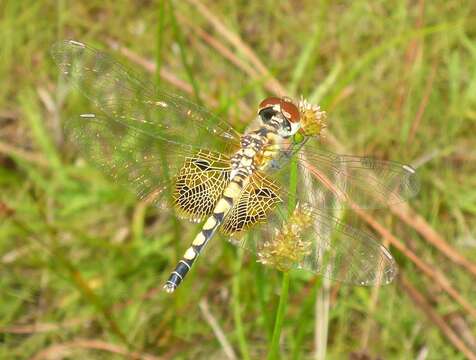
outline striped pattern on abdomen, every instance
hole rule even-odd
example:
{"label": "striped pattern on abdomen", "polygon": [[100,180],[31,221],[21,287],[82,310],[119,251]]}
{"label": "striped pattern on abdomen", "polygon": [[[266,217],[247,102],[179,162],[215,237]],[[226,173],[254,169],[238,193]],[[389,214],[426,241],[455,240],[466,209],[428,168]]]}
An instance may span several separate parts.
{"label": "striped pattern on abdomen", "polygon": [[194,239],[191,246],[187,250],[173,272],[170,275],[164,286],[165,290],[170,293],[174,291],[184,278],[203,249],[216,232],[219,227],[223,222],[225,217],[239,198],[245,185],[248,181],[248,177],[238,173],[229,183],[223,192],[223,195],[217,203],[211,216],[205,222],[201,230]]}

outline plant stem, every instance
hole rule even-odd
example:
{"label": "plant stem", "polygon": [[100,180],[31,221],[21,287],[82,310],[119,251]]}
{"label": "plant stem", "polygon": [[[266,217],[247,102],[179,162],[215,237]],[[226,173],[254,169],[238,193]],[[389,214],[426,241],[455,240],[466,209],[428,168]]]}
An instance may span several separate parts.
{"label": "plant stem", "polygon": [[[284,272],[282,279],[281,294],[278,306],[274,327],[271,345],[271,348],[268,355],[268,360],[279,359],[279,342],[288,298],[290,278],[288,272]],[[288,215],[292,214],[296,205],[297,177],[298,177],[297,164],[297,159],[295,157],[291,159],[290,170],[290,183],[289,188],[288,211]]]}
{"label": "plant stem", "polygon": [[156,53],[156,67],[155,80],[157,86],[159,86],[161,82],[161,78],[160,73],[163,60],[162,59],[163,54],[162,51],[164,47],[165,20],[165,1],[160,1],[158,7],[158,21],[157,30]]}
{"label": "plant stem", "polygon": [[279,358],[279,342],[287,303],[289,287],[289,272],[283,273],[281,293],[280,300],[278,306],[271,345],[271,348],[268,355],[268,360],[273,360]]}
{"label": "plant stem", "polygon": [[240,271],[242,259],[242,249],[238,249],[238,259],[236,260],[237,266],[236,264],[237,269],[236,269],[232,284],[233,298],[233,310],[234,320],[236,327],[238,341],[242,358],[246,360],[250,359],[245,333],[243,328],[241,314],[240,291],[240,277],[241,271]]}

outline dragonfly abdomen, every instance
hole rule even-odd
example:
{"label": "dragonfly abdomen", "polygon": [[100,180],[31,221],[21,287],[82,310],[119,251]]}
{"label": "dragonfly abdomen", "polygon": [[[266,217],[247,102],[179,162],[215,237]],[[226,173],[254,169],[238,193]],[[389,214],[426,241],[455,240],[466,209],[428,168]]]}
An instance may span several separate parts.
{"label": "dragonfly abdomen", "polygon": [[239,172],[223,191],[223,195],[217,203],[211,216],[205,222],[201,230],[194,239],[191,246],[187,250],[177,265],[175,269],[170,275],[164,286],[165,290],[170,293],[176,289],[189,271],[203,249],[216,232],[219,227],[223,222],[225,217],[230,211],[239,198],[246,184],[250,179]]}

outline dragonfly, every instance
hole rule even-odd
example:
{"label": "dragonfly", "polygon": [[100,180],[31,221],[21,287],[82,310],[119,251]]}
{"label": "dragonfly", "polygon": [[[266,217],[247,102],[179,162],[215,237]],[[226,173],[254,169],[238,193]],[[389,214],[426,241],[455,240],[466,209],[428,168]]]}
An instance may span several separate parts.
{"label": "dragonfly", "polygon": [[238,246],[253,252],[259,262],[282,271],[300,269],[348,284],[368,286],[391,283],[397,272],[397,266],[390,252],[370,234],[343,223],[334,212],[350,207],[378,208],[405,201],[419,192],[419,183],[415,170],[409,165],[367,157],[337,154],[322,149],[318,140],[325,126],[326,113],[304,99],[296,100],[286,97],[268,97],[258,105],[256,115],[242,134],[231,125],[203,107],[181,96],[176,95],[147,81],[116,61],[112,56],[74,40],[66,40],[51,46],[51,55],[64,77],[92,103],[94,109],[66,122],[65,131],[82,154],[114,179],[127,183],[141,199],[151,204],[172,208],[179,217],[204,224],[164,284],[165,292],[174,292],[211,239],[218,234]]}

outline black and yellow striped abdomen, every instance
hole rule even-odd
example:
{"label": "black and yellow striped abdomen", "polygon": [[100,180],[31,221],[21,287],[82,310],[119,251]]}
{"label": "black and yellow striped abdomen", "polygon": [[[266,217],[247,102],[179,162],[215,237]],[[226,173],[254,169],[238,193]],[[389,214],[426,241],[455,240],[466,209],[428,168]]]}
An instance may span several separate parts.
{"label": "black and yellow striped abdomen", "polygon": [[226,216],[230,211],[238,200],[249,178],[238,173],[231,182],[227,186],[223,192],[222,196],[216,205],[211,216],[205,222],[201,230],[194,239],[191,246],[187,249],[183,257],[179,262],[175,269],[170,275],[164,287],[167,292],[173,292],[181,282],[191,268],[194,262],[208,242],[214,235]]}

